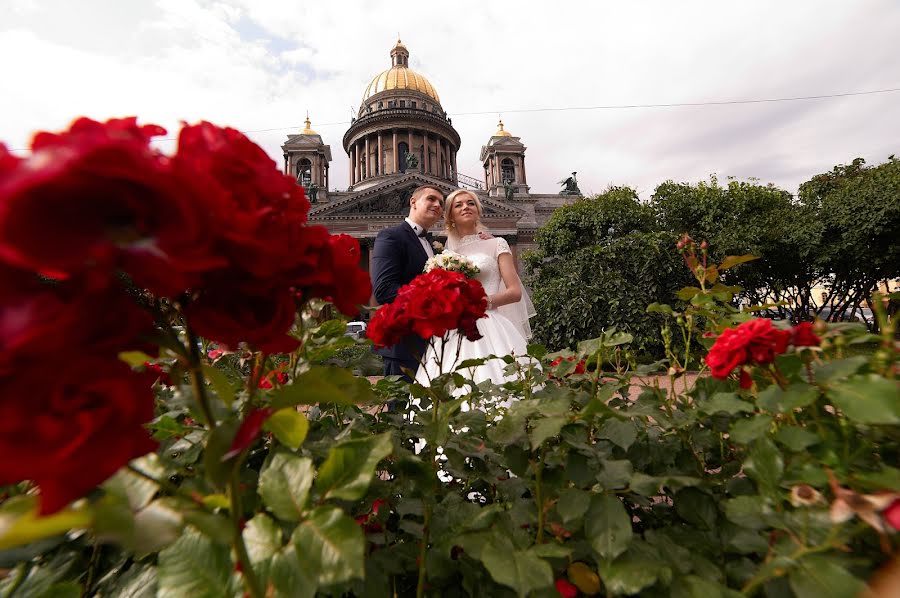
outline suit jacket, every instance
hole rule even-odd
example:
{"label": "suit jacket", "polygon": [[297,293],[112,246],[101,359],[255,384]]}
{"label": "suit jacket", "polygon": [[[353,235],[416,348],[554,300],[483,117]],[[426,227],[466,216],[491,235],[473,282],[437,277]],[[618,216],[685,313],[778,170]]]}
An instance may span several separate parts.
{"label": "suit jacket", "polygon": [[[408,223],[404,221],[400,225],[384,229],[378,233],[373,248],[370,272],[375,299],[381,304],[391,303],[395,300],[399,288],[423,272],[428,256],[419,239]],[[414,335],[406,338],[402,342],[395,346],[377,350],[382,356],[408,362],[417,360],[423,353],[427,343],[418,336]]]}

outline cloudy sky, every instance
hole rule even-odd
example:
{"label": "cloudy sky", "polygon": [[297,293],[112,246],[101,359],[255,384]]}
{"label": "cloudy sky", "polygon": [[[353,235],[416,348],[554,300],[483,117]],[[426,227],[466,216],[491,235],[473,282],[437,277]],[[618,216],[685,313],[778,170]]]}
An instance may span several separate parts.
{"label": "cloudy sky", "polygon": [[347,186],[347,160],[340,141],[370,79],[390,65],[389,51],[399,35],[411,52],[410,66],[430,78],[462,138],[458,161],[460,172],[482,178],[479,150],[495,130],[499,112],[509,130],[527,145],[527,173],[532,192],[549,193],[574,169],[584,192],[600,192],[610,184],[635,186],[645,199],[665,179],[698,182],[713,173],[775,184],[790,191],[815,174],[860,156],[875,164],[900,151],[900,91],[814,100],[675,107],[618,107],[800,97],[900,89],[900,3],[895,0],[759,0],[751,2],[645,0],[581,2],[470,1],[430,2],[239,0],[1,0],[0,17],[0,139],[15,150],[27,148],[33,131],[62,129],[78,114],[98,118],[133,115],[176,131],[180,120],[206,120],[244,130],[279,162],[285,136],[302,128],[306,112],[333,151],[332,185]]}

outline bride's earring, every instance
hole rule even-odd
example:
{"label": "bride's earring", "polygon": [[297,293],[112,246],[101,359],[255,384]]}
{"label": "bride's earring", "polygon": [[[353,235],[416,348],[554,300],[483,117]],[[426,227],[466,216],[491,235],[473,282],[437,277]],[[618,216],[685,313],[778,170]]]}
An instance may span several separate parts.
{"label": "bride's earring", "polygon": [[449,228],[451,228],[451,229],[455,228],[455,223],[454,221],[450,221],[449,224]]}

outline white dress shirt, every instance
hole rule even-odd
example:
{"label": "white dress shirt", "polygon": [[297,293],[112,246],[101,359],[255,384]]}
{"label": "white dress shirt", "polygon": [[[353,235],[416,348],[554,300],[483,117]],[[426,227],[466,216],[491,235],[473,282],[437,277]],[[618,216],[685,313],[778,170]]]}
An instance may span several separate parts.
{"label": "white dress shirt", "polygon": [[426,237],[422,236],[418,236],[421,232],[425,230],[423,227],[413,221],[407,216],[404,221],[412,228],[424,250],[429,258],[434,256],[433,248]]}

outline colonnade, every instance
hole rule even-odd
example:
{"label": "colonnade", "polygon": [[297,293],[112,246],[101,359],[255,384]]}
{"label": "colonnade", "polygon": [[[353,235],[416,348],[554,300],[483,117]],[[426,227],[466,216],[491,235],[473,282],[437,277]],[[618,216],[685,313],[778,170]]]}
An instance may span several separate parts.
{"label": "colonnade", "polygon": [[413,153],[419,160],[419,170],[424,173],[456,182],[456,149],[446,139],[428,131],[409,128],[396,128],[365,135],[357,139],[349,148],[350,159],[349,180],[350,187],[371,177],[405,171],[405,165],[400,164],[400,144],[406,144],[407,151]]}

